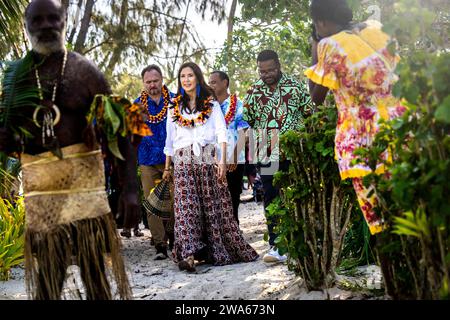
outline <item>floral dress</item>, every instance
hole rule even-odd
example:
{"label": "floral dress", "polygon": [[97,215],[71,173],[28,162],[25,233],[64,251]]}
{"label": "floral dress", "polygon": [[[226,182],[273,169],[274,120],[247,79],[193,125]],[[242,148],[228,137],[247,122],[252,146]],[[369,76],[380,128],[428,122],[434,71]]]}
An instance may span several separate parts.
{"label": "floral dress", "polygon": [[[381,31],[381,25],[378,21],[369,20],[350,31],[345,30],[327,38],[322,39],[318,45],[318,63],[305,71],[305,75],[315,83],[328,88],[333,92],[338,110],[338,120],[335,139],[335,154],[342,179],[353,178],[358,199],[370,229],[373,234],[382,230],[381,221],[372,210],[377,200],[373,197],[367,197],[368,192],[362,185],[360,179],[372,171],[365,163],[352,163],[358,157],[353,154],[356,149],[370,147],[376,134],[379,130],[379,120],[390,120],[403,114],[405,107],[401,105],[400,101],[392,95],[392,89],[397,78],[393,71],[399,58],[389,52],[388,47],[390,40],[389,36]],[[376,167],[376,173],[381,174],[386,170],[381,160]],[[389,160],[390,156],[387,150],[382,153],[383,160]]]}

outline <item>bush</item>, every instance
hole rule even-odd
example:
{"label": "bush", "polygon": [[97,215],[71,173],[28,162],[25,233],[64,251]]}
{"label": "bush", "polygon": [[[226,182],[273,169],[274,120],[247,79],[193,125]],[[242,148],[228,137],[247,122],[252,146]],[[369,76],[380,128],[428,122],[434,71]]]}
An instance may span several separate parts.
{"label": "bush", "polygon": [[362,159],[376,160],[380,150],[389,147],[394,157],[394,163],[387,164],[390,174],[382,176],[371,175],[365,178],[365,183],[375,183],[380,201],[380,214],[384,215],[389,229],[382,233],[377,241],[377,249],[380,254],[381,265],[388,294],[397,299],[429,299],[450,298],[449,288],[450,284],[450,183],[450,75],[448,69],[450,63],[449,44],[442,35],[448,35],[448,11],[450,4],[446,1],[437,0],[433,2],[410,0],[400,0],[396,5],[391,21],[386,24],[386,30],[399,40],[402,55],[402,59],[397,69],[400,79],[394,88],[394,93],[402,99],[408,110],[403,117],[385,124],[377,136],[372,149],[368,152],[361,152]]}
{"label": "bush", "polygon": [[9,279],[9,273],[11,268],[22,263],[24,259],[24,240],[25,218],[24,202],[22,197],[18,197],[15,203],[12,203],[7,200],[2,198],[0,201],[0,281],[5,281]]}
{"label": "bush", "polygon": [[356,196],[350,181],[341,180],[337,164],[334,158],[334,140],[337,115],[335,106],[330,107],[322,106],[318,111],[305,120],[305,128],[299,132],[289,131],[280,138],[281,149],[285,152],[286,157],[291,161],[288,173],[277,172],[274,181],[280,188],[281,199],[274,201],[268,208],[268,215],[278,220],[276,245],[281,253],[289,252],[289,267],[304,279],[308,290],[319,289],[332,286],[335,279],[335,270],[339,262],[343,243],[353,213],[358,205],[356,201]]}

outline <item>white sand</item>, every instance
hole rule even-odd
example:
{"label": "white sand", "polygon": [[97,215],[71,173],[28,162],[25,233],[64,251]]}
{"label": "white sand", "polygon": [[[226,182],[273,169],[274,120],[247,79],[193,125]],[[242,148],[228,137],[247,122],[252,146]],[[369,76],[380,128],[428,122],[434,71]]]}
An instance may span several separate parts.
{"label": "white sand", "polygon": [[[156,252],[154,247],[150,245],[150,233],[148,229],[143,230],[145,236],[137,238],[133,236],[129,239],[123,239],[123,253],[133,293],[134,299],[142,299],[146,300],[159,299],[169,300],[173,299],[204,300],[229,299],[259,300],[272,299],[296,299],[307,300],[328,299],[361,299],[368,298],[360,293],[342,290],[335,287],[329,289],[328,293],[319,291],[308,292],[302,285],[302,280],[289,271],[286,264],[267,264],[262,261],[262,256],[268,251],[268,244],[263,239],[266,227],[262,204],[253,202],[240,204],[240,226],[247,240],[260,255],[259,259],[253,262],[222,266],[203,265],[197,267],[197,272],[192,274],[179,271],[177,265],[170,259],[159,261],[154,260]],[[12,270],[10,281],[0,282],[0,299],[26,299],[23,269],[19,267]],[[76,266],[69,268],[66,287],[70,287],[73,281],[80,282]],[[379,271],[375,266],[376,279],[380,281]],[[66,294],[65,298],[71,299],[70,295]]]}

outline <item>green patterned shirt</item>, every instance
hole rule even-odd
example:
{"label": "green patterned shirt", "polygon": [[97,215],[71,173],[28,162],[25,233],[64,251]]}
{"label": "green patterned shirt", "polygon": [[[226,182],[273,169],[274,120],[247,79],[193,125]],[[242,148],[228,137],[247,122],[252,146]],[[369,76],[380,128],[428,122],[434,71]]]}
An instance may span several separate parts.
{"label": "green patterned shirt", "polygon": [[[260,79],[254,83],[247,93],[244,99],[244,120],[247,121],[252,129],[264,129],[269,130],[268,135],[269,141],[271,138],[271,129],[278,129],[280,135],[290,130],[299,130],[303,125],[303,120],[305,115],[309,113],[312,105],[309,93],[307,86],[291,76],[282,73],[282,75],[274,91]],[[278,145],[274,145],[270,154],[270,161],[278,161],[279,150]],[[268,159],[263,156],[258,155],[258,161],[266,163]],[[254,132],[256,140],[258,135]]]}
{"label": "green patterned shirt", "polygon": [[255,129],[279,129],[281,134],[292,129],[300,129],[303,125],[304,114],[308,113],[311,106],[311,99],[307,87],[303,84],[293,77],[282,73],[282,76],[273,92],[261,79],[255,82],[247,93],[244,99],[244,120],[248,122],[251,127]]}

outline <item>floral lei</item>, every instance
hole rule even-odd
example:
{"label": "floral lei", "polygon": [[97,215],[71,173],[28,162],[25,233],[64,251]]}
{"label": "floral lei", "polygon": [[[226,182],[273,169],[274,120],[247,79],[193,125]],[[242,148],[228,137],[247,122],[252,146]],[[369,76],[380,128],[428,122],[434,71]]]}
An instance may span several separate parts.
{"label": "floral lei", "polygon": [[206,109],[200,112],[200,114],[195,118],[191,119],[187,119],[182,116],[180,110],[180,101],[183,96],[179,95],[172,100],[173,117],[174,122],[183,127],[189,127],[193,128],[193,127],[202,125],[206,122],[210,115],[212,111],[212,104],[213,98],[209,96],[204,102]]}
{"label": "floral lei", "polygon": [[225,120],[227,128],[228,126],[235,117],[236,112],[237,98],[235,94],[234,94],[230,96],[230,105],[228,111],[225,115]]}
{"label": "floral lei", "polygon": [[162,92],[164,104],[164,106],[159,113],[155,115],[151,115],[149,112],[148,107],[148,94],[145,90],[141,92],[140,100],[143,105],[145,110],[148,117],[148,122],[154,124],[162,122],[167,116],[167,111],[169,104],[170,99],[169,92],[165,84],[162,88]]}

